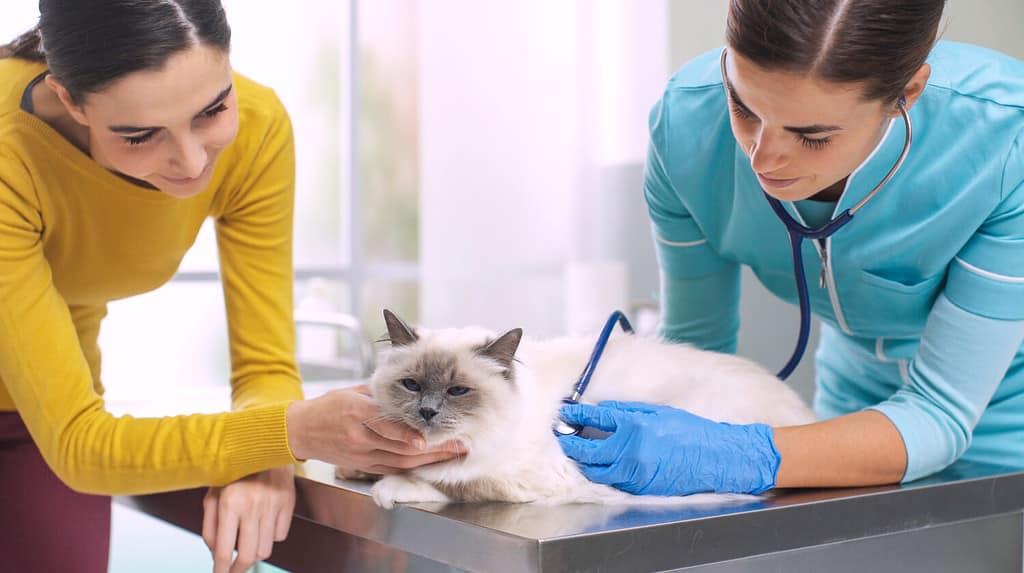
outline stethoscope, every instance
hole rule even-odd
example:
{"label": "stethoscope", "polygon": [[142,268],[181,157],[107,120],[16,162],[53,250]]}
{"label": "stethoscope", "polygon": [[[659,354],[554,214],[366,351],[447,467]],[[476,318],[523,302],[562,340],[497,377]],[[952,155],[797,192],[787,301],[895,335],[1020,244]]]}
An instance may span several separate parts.
{"label": "stethoscope", "polygon": [[[762,191],[773,211],[785,226],[790,240],[800,312],[800,327],[796,345],[790,358],[777,375],[781,380],[788,378],[800,362],[806,350],[810,329],[810,304],[802,255],[802,243],[804,239],[818,240],[827,239],[850,222],[855,214],[869,202],[894,176],[903,164],[910,150],[913,135],[912,122],[906,109],[906,99],[900,96],[897,106],[905,124],[905,141],[899,156],[887,173],[863,199],[817,228],[810,228],[797,221],[788,213],[779,200]],[[632,333],[633,329],[622,311],[616,311],[610,316],[600,334],[594,349],[570,396],[562,400],[564,404],[578,403],[586,389],[616,323],[620,323],[626,332]],[[557,419],[553,427],[554,434],[563,436],[580,434],[582,427]],[[725,63],[726,51],[724,48],[720,58],[721,73],[724,82],[726,76]],[[822,287],[827,273],[827,254],[823,254],[822,268]]]}
{"label": "stethoscope", "polygon": [[[901,96],[896,104],[905,124],[905,141],[899,156],[887,173],[865,197],[852,207],[844,211],[821,226],[813,229],[803,225],[797,221],[788,213],[779,200],[762,191],[772,209],[785,226],[791,243],[793,263],[801,316],[799,333],[796,346],[789,360],[777,375],[781,380],[788,378],[800,362],[806,350],[810,328],[810,305],[801,248],[803,239],[819,240],[826,239],[850,222],[855,214],[862,208],[890,181],[903,164],[909,152],[912,141],[912,123],[906,108],[906,100]],[[821,286],[825,286],[825,274],[827,270],[827,253],[823,253]],[[721,73],[724,82],[726,77],[725,63],[726,51],[724,48],[720,58]]]}
{"label": "stethoscope", "polygon": [[[622,311],[616,310],[608,318],[599,336],[591,355],[575,385],[572,394],[562,400],[563,404],[574,404],[579,402],[588,386],[594,371],[603,353],[609,339],[616,324],[620,324],[623,330],[628,333],[634,333],[633,328],[625,315]],[[559,418],[553,424],[553,430],[556,435],[566,436],[580,434],[582,426],[570,424]]]}

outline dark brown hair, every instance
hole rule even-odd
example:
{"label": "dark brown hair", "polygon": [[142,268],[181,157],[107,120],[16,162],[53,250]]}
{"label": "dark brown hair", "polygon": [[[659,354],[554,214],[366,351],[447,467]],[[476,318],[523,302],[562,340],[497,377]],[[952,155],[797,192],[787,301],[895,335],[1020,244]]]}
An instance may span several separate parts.
{"label": "dark brown hair", "polygon": [[935,42],[946,0],[730,0],[726,36],[728,46],[762,68],[808,74],[830,82],[863,84],[865,99],[896,101],[912,77],[924,63]]}
{"label": "dark brown hair", "polygon": [[67,88],[73,100],[79,104],[87,94],[99,91],[121,76],[136,71],[160,68],[173,54],[199,43],[229,51],[231,33],[220,0],[39,0],[39,25],[0,49],[0,57],[12,57],[47,63],[52,75]]}

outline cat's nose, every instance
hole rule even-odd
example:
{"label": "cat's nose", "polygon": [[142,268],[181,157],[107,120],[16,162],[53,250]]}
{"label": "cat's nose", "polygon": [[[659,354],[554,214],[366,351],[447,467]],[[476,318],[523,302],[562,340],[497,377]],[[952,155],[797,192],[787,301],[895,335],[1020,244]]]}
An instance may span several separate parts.
{"label": "cat's nose", "polygon": [[419,409],[420,414],[424,420],[429,421],[439,413],[435,409],[424,407]]}

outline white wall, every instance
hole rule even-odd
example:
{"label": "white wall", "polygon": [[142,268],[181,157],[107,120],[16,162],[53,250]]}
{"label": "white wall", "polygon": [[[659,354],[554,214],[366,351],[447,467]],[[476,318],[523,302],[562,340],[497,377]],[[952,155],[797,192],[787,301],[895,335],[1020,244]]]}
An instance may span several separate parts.
{"label": "white wall", "polygon": [[[599,243],[620,244],[606,238],[624,230],[604,209],[617,201],[608,195],[629,192],[641,203],[639,178],[626,187],[603,185],[616,171],[638,165],[646,149],[646,114],[667,77],[666,3],[662,0],[615,0],[550,2],[545,0],[491,3],[462,0],[441,0],[421,12],[419,35],[420,56],[422,321],[429,325],[481,324],[495,328],[522,326],[534,334],[561,333],[566,320],[563,275],[570,261],[622,260],[622,254],[594,247]],[[609,229],[600,228],[595,221],[619,225]]]}

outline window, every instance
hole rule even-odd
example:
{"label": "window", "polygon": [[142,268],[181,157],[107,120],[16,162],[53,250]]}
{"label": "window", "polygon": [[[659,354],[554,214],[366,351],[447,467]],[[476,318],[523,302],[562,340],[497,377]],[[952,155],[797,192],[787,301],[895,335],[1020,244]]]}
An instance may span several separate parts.
{"label": "window", "polygon": [[[369,336],[376,339],[385,331],[379,309],[390,306],[411,320],[418,319],[418,225],[417,80],[415,72],[415,1],[409,0],[340,3],[332,0],[303,0],[296,9],[284,10],[274,1],[224,0],[233,32],[232,63],[237,71],[275,89],[289,111],[295,130],[297,171],[294,256],[296,282],[295,301],[300,309],[342,311],[362,318]],[[105,355],[103,379],[110,395],[130,398],[174,391],[185,386],[225,386],[229,375],[226,322],[217,270],[216,242],[212,222],[207,222],[172,282],[151,293],[112,303],[100,336]]]}

